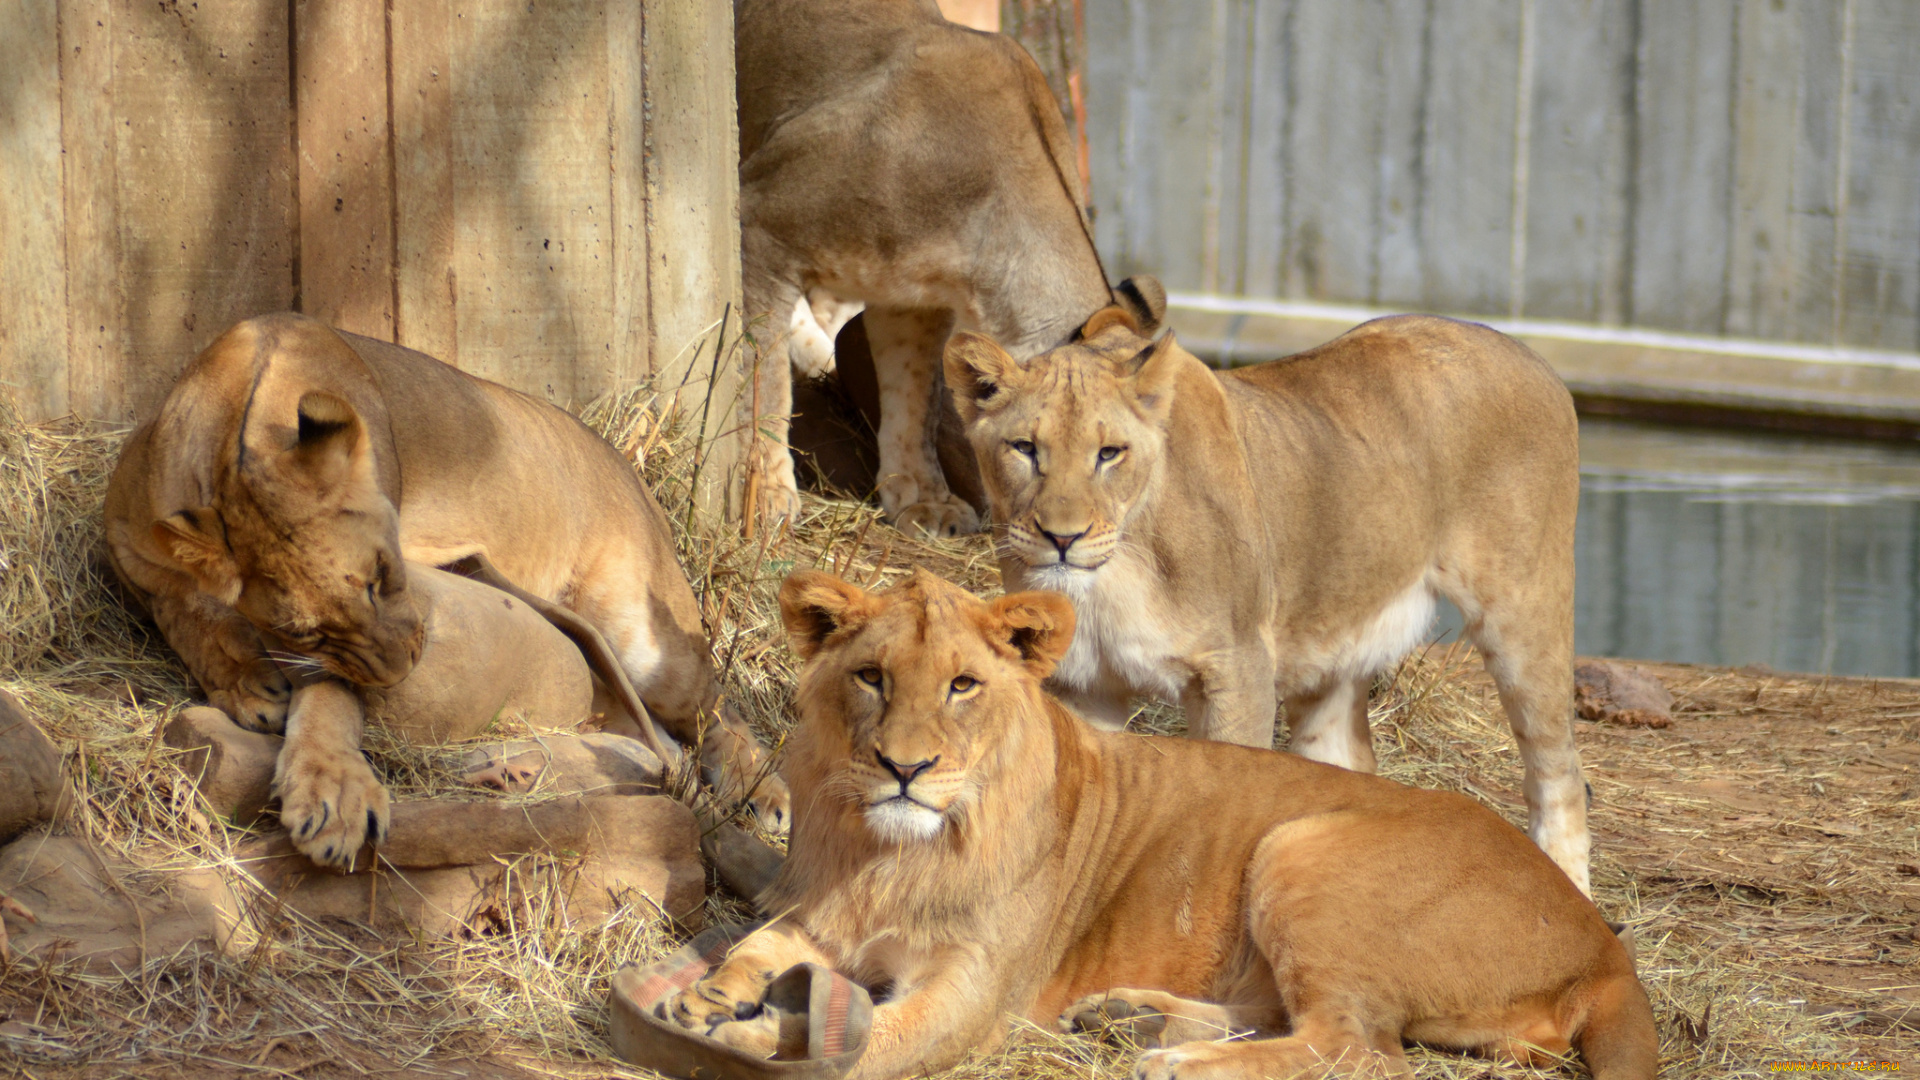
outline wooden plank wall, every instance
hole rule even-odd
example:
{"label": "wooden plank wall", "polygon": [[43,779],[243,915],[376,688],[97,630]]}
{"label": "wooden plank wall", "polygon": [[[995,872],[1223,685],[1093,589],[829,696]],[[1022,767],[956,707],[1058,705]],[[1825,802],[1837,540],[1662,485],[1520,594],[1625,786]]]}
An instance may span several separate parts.
{"label": "wooden plank wall", "polygon": [[1920,349],[1920,62],[1920,4],[1905,0],[1247,0],[1086,0],[1089,129],[1098,239],[1114,273],[1155,272],[1173,289],[1575,321],[1902,350]]}
{"label": "wooden plank wall", "polygon": [[699,0],[552,0],[535,5],[497,0],[225,0],[216,6],[153,0],[0,0],[0,218],[0,377],[30,420],[66,414],[128,422],[151,410],[183,364],[236,319],[292,307],[353,331],[417,347],[469,370],[565,404],[577,404],[679,362],[739,294],[731,7]]}

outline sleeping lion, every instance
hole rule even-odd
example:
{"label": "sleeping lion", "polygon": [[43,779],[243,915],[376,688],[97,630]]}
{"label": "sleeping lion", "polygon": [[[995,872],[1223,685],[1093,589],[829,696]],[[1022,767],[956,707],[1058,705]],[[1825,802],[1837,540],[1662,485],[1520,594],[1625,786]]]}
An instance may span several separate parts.
{"label": "sleeping lion", "polygon": [[1520,832],[1466,796],[1416,789],[1290,755],[1218,742],[1144,738],[1095,730],[1046,694],[1041,683],[1071,647],[1074,607],[1055,593],[1021,593],[986,603],[924,572],[877,595],[820,572],[794,573],[781,589],[781,611],[795,649],[804,657],[787,773],[796,800],[790,856],[759,906],[776,916],[701,980],[665,1003],[673,1021],[759,1055],[804,1053],[807,1032],[758,1007],[770,979],[799,962],[826,964],[872,987],[879,1003],[855,1080],[882,1080],[937,1071],[1000,1043],[1012,1015],[1077,1028],[1124,1020],[1151,1047],[1136,1072],[1149,1080],[1282,1077],[1308,1072],[1404,1072],[1406,1041],[1529,1061],[1576,1048],[1600,1080],[1644,1080],[1655,1075],[1658,1048],[1650,1005],[1625,947],[1573,883]]}
{"label": "sleeping lion", "polygon": [[[721,699],[695,597],[678,563],[667,519],[619,452],[565,411],[403,347],[334,330],[308,317],[286,313],[247,319],[226,331],[184,370],[155,415],[129,437],[105,493],[105,529],[110,563],[211,701],[244,727],[271,732],[285,727],[293,688],[288,671],[314,667],[355,687],[386,688],[404,680],[420,657],[424,626],[405,563],[443,566],[482,557],[507,581],[597,627],[649,713],[679,740],[702,747],[702,761],[722,793],[754,791],[754,806],[771,828],[784,826],[787,793],[776,777],[759,778],[765,753]],[[385,827],[377,814],[339,822],[338,808],[384,805],[378,782],[351,739],[317,743],[297,728],[288,732],[282,818],[309,856],[350,857],[367,833]]]}

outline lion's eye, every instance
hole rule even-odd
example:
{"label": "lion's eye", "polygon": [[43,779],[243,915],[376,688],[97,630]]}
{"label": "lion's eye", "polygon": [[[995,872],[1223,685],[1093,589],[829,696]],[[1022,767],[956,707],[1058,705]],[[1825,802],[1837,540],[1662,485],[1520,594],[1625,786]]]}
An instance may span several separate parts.
{"label": "lion's eye", "polygon": [[1103,463],[1111,462],[1121,455],[1124,451],[1126,447],[1116,446],[1105,446],[1100,449],[1098,453],[1098,460]]}
{"label": "lion's eye", "polygon": [[1028,457],[1035,457],[1037,450],[1035,444],[1031,440],[1013,440],[1010,445],[1016,452]]}
{"label": "lion's eye", "polygon": [[869,666],[858,670],[855,676],[862,682],[872,687],[878,688],[882,685],[883,677],[882,672],[877,667]]}
{"label": "lion's eye", "polygon": [[964,674],[954,678],[950,684],[951,692],[955,694],[963,694],[974,688],[977,684],[977,680]]}

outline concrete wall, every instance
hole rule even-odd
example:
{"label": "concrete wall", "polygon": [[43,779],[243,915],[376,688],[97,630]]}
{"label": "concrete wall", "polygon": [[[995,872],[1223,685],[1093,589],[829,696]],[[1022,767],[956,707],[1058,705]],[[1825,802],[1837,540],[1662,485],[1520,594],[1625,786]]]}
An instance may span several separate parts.
{"label": "concrete wall", "polygon": [[153,408],[183,364],[236,319],[292,307],[354,331],[417,347],[473,372],[571,406],[658,372],[677,381],[739,287],[731,5],[703,0],[407,0],[233,0],[201,5],[165,0],[0,0],[0,226],[0,375],[30,420],[65,415],[130,422]]}
{"label": "concrete wall", "polygon": [[1920,63],[1920,4],[1907,0],[1325,0],[1086,0],[1090,134],[1098,240],[1115,273],[1155,272],[1176,290],[1586,322],[1910,351],[1920,348]]}

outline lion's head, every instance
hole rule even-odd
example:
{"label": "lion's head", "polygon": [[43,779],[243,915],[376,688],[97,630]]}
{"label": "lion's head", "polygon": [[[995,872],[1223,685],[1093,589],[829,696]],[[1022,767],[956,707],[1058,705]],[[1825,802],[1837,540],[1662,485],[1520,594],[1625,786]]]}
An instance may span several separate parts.
{"label": "lion's head", "polygon": [[[387,687],[401,681],[418,658],[423,640],[423,619],[409,591],[398,538],[399,512],[381,487],[368,426],[348,401],[330,391],[306,388],[294,372],[278,378],[269,372],[254,389],[239,436],[222,448],[213,504],[176,512],[152,525],[154,540],[193,576],[202,592],[234,608],[265,635],[349,682]],[[329,329],[303,322],[277,328],[283,333],[317,337],[310,345],[325,352],[351,352]],[[267,347],[265,342],[244,341],[233,347]]]}
{"label": "lion's head", "polygon": [[1179,355],[1170,332],[1155,342],[1146,336],[1157,323],[1165,298],[1147,278],[1157,303],[1128,302],[1144,290],[1132,278],[1115,292],[1117,303],[1094,314],[1070,342],[1021,365],[989,338],[968,331],[952,335],[945,353],[946,378],[976,454],[997,522],[1005,530],[1005,551],[1032,570],[1031,581],[1070,588],[1072,577],[1101,567],[1116,551],[1128,516],[1150,492],[1165,445]]}
{"label": "lion's head", "polygon": [[943,837],[958,843],[979,820],[993,818],[986,803],[1034,789],[1017,778],[1038,769],[1051,782],[1052,722],[1040,684],[1071,642],[1075,614],[1066,598],[1050,593],[1021,593],[986,602],[922,570],[902,585],[874,594],[823,572],[796,571],[780,591],[781,612],[795,650],[807,661],[798,685],[800,723],[791,743],[787,773],[796,790],[795,835],[856,820],[869,838],[887,845],[921,845]]}

